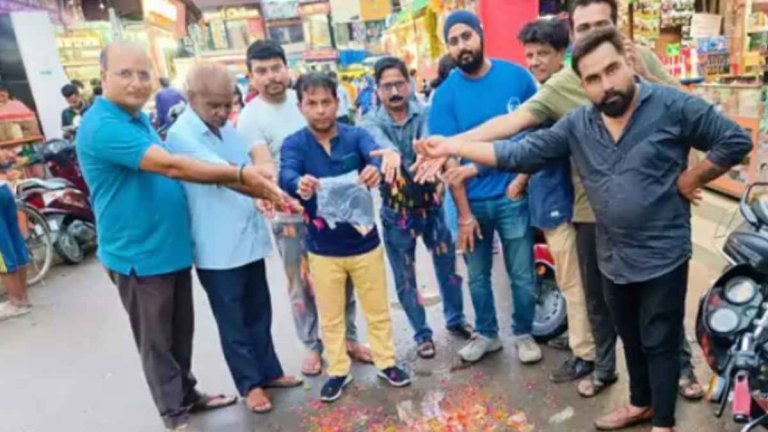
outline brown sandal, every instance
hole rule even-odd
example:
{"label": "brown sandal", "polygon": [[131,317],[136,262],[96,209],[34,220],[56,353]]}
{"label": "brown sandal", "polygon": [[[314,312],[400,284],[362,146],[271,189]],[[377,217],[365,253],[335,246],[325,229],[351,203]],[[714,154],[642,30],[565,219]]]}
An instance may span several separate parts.
{"label": "brown sandal", "polygon": [[322,372],[322,359],[319,353],[313,352],[308,352],[305,357],[302,364],[301,371],[303,375],[310,376],[319,376]]}
{"label": "brown sandal", "polygon": [[704,389],[698,381],[695,376],[684,376],[680,378],[678,387],[679,393],[682,397],[688,400],[692,401],[696,401],[701,399],[704,395]]}
{"label": "brown sandal", "polygon": [[292,376],[285,375],[281,377],[271,381],[265,384],[262,388],[291,388],[301,386],[304,381],[299,378]]}
{"label": "brown sandal", "polygon": [[428,340],[419,344],[417,348],[417,355],[424,359],[430,359],[435,357],[436,353],[434,342],[430,340]]}
{"label": "brown sandal", "polygon": [[593,374],[579,381],[577,385],[577,390],[580,396],[584,398],[591,398],[596,396],[606,388],[614,384],[619,380],[617,375],[607,379],[598,377],[594,374]]}
{"label": "brown sandal", "polygon": [[367,346],[359,342],[347,342],[347,352],[350,358],[355,361],[366,364],[373,364],[373,359],[371,351]]}
{"label": "brown sandal", "polygon": [[273,407],[270,401],[265,392],[261,388],[261,391],[264,396],[265,402],[261,404],[257,405],[250,405],[248,396],[253,392],[254,392],[260,389],[252,389],[246,397],[245,400],[246,407],[252,412],[258,414],[264,414],[269,412],[273,410]]}

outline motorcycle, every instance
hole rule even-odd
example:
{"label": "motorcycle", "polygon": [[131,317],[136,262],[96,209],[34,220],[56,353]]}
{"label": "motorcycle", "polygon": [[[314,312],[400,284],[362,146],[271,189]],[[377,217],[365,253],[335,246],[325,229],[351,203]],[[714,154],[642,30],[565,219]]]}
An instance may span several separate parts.
{"label": "motorcycle", "polygon": [[700,301],[696,322],[696,334],[707,363],[714,372],[707,392],[709,400],[718,403],[714,415],[721,418],[730,400],[733,422],[746,425],[740,431],[749,432],[760,426],[768,429],[768,194],[758,195],[753,193],[757,187],[766,187],[768,183],[756,183],[749,186],[740,199],[739,209],[745,221],[743,225],[729,235],[722,249],[730,264]]}
{"label": "motorcycle", "polygon": [[555,338],[567,330],[567,316],[566,301],[555,280],[556,270],[555,265],[547,244],[541,232],[537,231],[534,243],[534,256],[536,275],[536,283],[535,292],[536,302],[532,334],[535,339],[542,342]]}
{"label": "motorcycle", "polygon": [[23,180],[17,184],[17,193],[21,200],[39,210],[46,218],[51,229],[54,248],[63,261],[69,264],[79,264],[85,259],[86,253],[96,248],[96,238],[95,217],[89,199],[89,193],[78,164],[73,144],[65,140],[57,139],[46,142],[40,153],[50,172],[57,177],[46,180],[34,178]]}

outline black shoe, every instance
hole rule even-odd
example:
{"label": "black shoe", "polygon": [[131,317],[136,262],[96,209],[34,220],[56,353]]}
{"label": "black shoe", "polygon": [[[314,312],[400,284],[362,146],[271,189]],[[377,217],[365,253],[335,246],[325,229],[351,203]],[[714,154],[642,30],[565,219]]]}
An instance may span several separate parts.
{"label": "black shoe", "polygon": [[386,380],[389,384],[395,387],[403,387],[407,386],[412,382],[408,374],[397,366],[394,366],[380,371],[378,373],[379,378]]}
{"label": "black shoe", "polygon": [[547,342],[547,345],[552,348],[563,351],[570,351],[568,335],[565,333],[552,339]]}
{"label": "black shoe", "polygon": [[448,332],[453,335],[460,337],[466,340],[470,340],[474,335],[474,329],[471,325],[467,323],[463,323],[463,324],[452,326],[447,327]]}
{"label": "black shoe", "polygon": [[561,367],[550,374],[550,380],[555,383],[559,383],[577,380],[592,373],[594,369],[594,362],[586,361],[577,357],[572,357],[564,362]]}
{"label": "black shoe", "polygon": [[320,400],[324,402],[333,402],[340,398],[343,392],[343,388],[353,381],[352,375],[345,375],[347,376],[330,377],[322,387]]}

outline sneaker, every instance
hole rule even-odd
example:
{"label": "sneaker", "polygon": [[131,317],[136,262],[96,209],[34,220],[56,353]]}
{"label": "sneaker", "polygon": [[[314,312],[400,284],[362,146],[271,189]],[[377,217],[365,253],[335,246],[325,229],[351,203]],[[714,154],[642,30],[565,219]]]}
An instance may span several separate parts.
{"label": "sneaker", "polygon": [[320,400],[324,402],[332,402],[337,400],[341,397],[344,387],[351,383],[353,379],[351,374],[350,375],[343,376],[330,377],[322,387]]}
{"label": "sneaker", "polygon": [[18,305],[14,304],[9,301],[5,301],[7,302],[0,303],[0,321],[6,320],[21,316],[27,314],[31,312],[31,307],[28,305]]}
{"label": "sneaker", "polygon": [[464,361],[472,363],[481,359],[485,354],[498,351],[502,349],[502,345],[498,338],[489,338],[478,334],[470,343],[460,350],[458,354]]}
{"label": "sneaker", "polygon": [[450,334],[460,337],[466,340],[471,339],[475,334],[474,329],[471,325],[467,323],[462,324],[453,326],[448,326],[447,329]]}
{"label": "sneaker", "polygon": [[538,362],[542,359],[542,353],[540,348],[531,335],[517,336],[515,343],[518,353],[519,360],[525,364],[530,364]]}
{"label": "sneaker", "polygon": [[395,366],[378,371],[378,377],[387,381],[391,386],[396,387],[403,387],[407,386],[411,384],[411,380],[408,374],[403,370],[396,366]]}
{"label": "sneaker", "polygon": [[556,383],[560,383],[577,380],[586,376],[592,373],[594,369],[594,362],[584,360],[578,357],[571,357],[563,363],[561,367],[551,373],[549,377],[552,382]]}

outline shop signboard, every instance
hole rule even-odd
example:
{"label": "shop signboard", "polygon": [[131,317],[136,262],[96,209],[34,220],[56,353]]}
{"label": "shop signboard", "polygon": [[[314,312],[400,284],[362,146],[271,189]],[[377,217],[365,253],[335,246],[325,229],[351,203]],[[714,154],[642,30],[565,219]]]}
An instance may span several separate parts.
{"label": "shop signboard", "polygon": [[392,9],[390,0],[360,0],[360,17],[362,21],[376,21],[385,19],[392,13]]}
{"label": "shop signboard", "polygon": [[275,2],[271,1],[262,3],[262,8],[265,20],[283,20],[299,17],[298,1],[294,0],[290,0],[286,1]]}
{"label": "shop signboard", "polygon": [[332,61],[338,59],[338,51],[332,48],[320,48],[318,49],[304,50],[303,57],[305,61]]}
{"label": "shop signboard", "polygon": [[299,13],[301,17],[306,17],[316,15],[329,15],[331,12],[331,8],[329,2],[318,2],[320,3],[301,4],[299,7]]}
{"label": "shop signboard", "polygon": [[169,0],[144,0],[143,7],[145,21],[164,29],[175,32],[176,30],[177,13],[178,13],[176,4]]}
{"label": "shop signboard", "polygon": [[261,14],[258,8],[252,7],[239,6],[237,7],[226,7],[221,10],[221,18],[225,20],[242,20],[259,19],[261,18]]}

